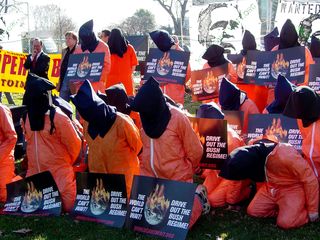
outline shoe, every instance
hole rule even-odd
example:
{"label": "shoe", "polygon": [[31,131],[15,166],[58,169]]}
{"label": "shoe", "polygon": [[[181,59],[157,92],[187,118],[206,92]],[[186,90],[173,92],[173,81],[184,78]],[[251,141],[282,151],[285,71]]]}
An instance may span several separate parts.
{"label": "shoe", "polygon": [[208,200],[207,194],[207,190],[205,186],[203,185],[198,185],[196,189],[196,193],[200,199],[200,200],[202,204],[202,215],[205,215],[209,213],[210,211],[210,204]]}

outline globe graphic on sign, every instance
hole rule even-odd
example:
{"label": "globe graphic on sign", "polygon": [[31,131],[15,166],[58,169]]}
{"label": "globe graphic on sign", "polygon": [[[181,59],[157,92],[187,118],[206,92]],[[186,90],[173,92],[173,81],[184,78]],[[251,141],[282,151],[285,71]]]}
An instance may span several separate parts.
{"label": "globe graphic on sign", "polygon": [[169,52],[165,52],[162,58],[158,60],[157,67],[157,71],[159,75],[164,76],[168,74],[173,66],[173,62],[170,58]]}
{"label": "globe graphic on sign", "polygon": [[41,206],[42,200],[42,193],[39,189],[39,192],[34,186],[33,182],[29,182],[31,183],[27,183],[27,192],[26,192],[21,205],[21,211],[27,213],[31,213],[35,211]]}
{"label": "globe graphic on sign", "polygon": [[286,76],[287,73],[289,68],[289,62],[284,60],[284,54],[282,53],[278,54],[277,53],[276,59],[272,64],[271,70],[271,74],[273,77],[273,78],[277,79],[279,74]]}
{"label": "globe graphic on sign", "polygon": [[91,65],[89,61],[88,56],[84,56],[84,57],[81,63],[78,65],[77,72],[78,77],[82,78],[86,76],[89,72],[91,68]]}
{"label": "globe graphic on sign", "polygon": [[104,213],[108,206],[110,198],[110,194],[109,192],[105,190],[105,188],[103,184],[103,180],[101,179],[96,179],[96,185],[93,189],[91,194],[90,207],[90,211],[91,211],[93,215],[100,215]]}

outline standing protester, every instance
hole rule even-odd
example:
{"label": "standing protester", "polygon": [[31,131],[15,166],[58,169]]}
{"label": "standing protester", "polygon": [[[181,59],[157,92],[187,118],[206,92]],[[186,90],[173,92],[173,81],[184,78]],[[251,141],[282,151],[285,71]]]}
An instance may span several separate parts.
{"label": "standing protester", "polygon": [[120,29],[116,28],[112,30],[108,42],[109,47],[111,55],[111,69],[108,75],[106,84],[106,88],[116,84],[121,83],[124,85],[128,96],[133,96],[134,94],[133,73],[138,63],[137,57],[134,49],[132,45],[128,43],[128,42],[123,35]]}
{"label": "standing protester", "polygon": [[66,48],[62,50],[62,58],[60,68],[60,75],[59,82],[56,88],[58,92],[60,92],[59,96],[68,102],[69,102],[71,93],[70,90],[69,82],[64,81],[64,79],[67,69],[68,65],[69,57],[74,51],[77,45],[78,39],[78,38],[75,32],[69,31],[65,34],[66,47],[67,46]]}
{"label": "standing protester", "polygon": [[105,43],[108,44],[108,41],[111,33],[110,30],[105,29],[101,31],[100,39]]}
{"label": "standing protester", "polygon": [[50,81],[29,73],[27,81],[26,90],[24,97],[24,103],[27,107],[27,114],[24,120],[23,126],[25,133],[25,137],[27,145],[28,168],[27,177],[45,171],[50,171],[56,183],[61,194],[62,202],[64,211],[71,211],[73,207],[76,196],[76,185],[73,167],[72,167],[79,154],[81,146],[81,141],[69,117],[62,112],[60,108],[56,108],[52,106],[51,90],[56,88]]}
{"label": "standing protester", "polygon": [[43,48],[43,44],[42,42],[39,38],[35,38],[32,42],[32,54],[28,55],[25,64],[24,62],[24,67],[31,73],[33,73],[41,77],[48,79],[48,73],[50,61],[50,57],[46,54],[43,51],[42,46]]}

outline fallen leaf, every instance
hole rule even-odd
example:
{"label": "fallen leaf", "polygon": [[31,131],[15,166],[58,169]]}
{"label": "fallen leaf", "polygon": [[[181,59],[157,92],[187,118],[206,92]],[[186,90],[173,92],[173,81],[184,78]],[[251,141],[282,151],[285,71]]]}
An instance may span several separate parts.
{"label": "fallen leaf", "polygon": [[20,235],[25,235],[30,233],[33,231],[30,229],[22,228],[22,229],[12,231],[13,233],[22,234]]}
{"label": "fallen leaf", "polygon": [[212,235],[207,233],[207,234],[204,235],[208,237],[211,238],[212,236]]}

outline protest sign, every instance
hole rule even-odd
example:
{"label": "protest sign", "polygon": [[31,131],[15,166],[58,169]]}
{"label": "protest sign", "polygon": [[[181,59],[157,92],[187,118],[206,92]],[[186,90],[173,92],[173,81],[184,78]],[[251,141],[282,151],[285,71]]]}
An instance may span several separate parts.
{"label": "protest sign", "polygon": [[134,231],[158,237],[161,237],[169,239],[185,239],[189,228],[189,223],[192,211],[196,186],[195,184],[168,180],[143,176],[135,176],[133,182],[127,217],[127,227]]}
{"label": "protest sign", "polygon": [[119,228],[123,227],[126,218],[127,208],[127,199],[125,177],[124,175],[116,174],[88,173],[77,173],[76,177],[77,183],[77,192],[75,205],[73,211],[73,215],[76,219],[80,220],[96,222],[102,223],[106,225]]}
{"label": "protest sign", "polygon": [[309,80],[308,85],[317,92],[320,93],[320,63],[316,63],[318,64],[311,64],[309,67]]}
{"label": "protest sign", "polygon": [[[138,36],[130,36],[126,37],[129,42],[134,48],[135,49],[137,58],[139,62],[139,64],[136,68],[136,71],[139,71],[144,70],[146,59],[148,53],[149,47],[148,40],[148,36],[140,36],[136,35]],[[141,75],[145,74],[142,71]]]}
{"label": "protest sign", "polygon": [[175,50],[170,50],[167,52],[163,52],[156,48],[151,48],[147,57],[145,70],[144,79],[147,80],[152,76],[161,83],[170,83],[179,84],[183,85],[185,82],[190,55],[190,52],[187,52]]}
{"label": "protest sign", "polygon": [[227,120],[228,124],[232,129],[236,131],[239,136],[241,136],[242,132],[244,117],[244,112],[242,111],[231,111],[223,110],[224,115],[225,115],[224,119]]}
{"label": "protest sign", "polygon": [[7,184],[7,200],[4,206],[1,210],[1,214],[14,215],[41,216],[56,215],[56,216],[60,215],[61,211],[61,198],[56,184],[50,172],[46,171],[38,174],[33,175],[22,180]]}

